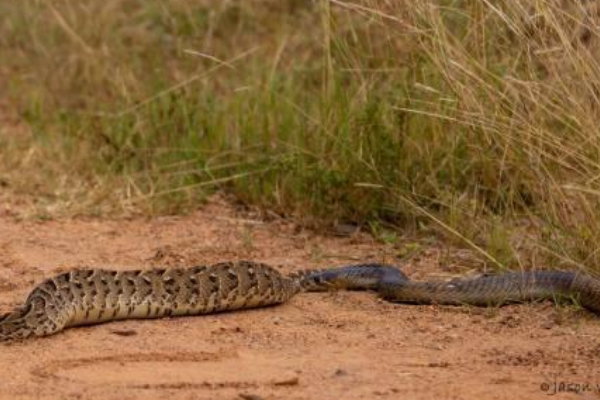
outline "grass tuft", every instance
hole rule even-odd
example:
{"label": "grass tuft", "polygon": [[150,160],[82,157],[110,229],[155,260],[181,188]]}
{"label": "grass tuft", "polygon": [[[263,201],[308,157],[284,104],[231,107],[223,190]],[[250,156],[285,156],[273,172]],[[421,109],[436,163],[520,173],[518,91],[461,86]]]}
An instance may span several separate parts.
{"label": "grass tuft", "polygon": [[478,2],[431,0],[413,3],[366,0],[351,2],[332,0],[179,1],[160,3],[137,0],[25,1],[0,3],[0,57],[7,62],[0,74],[11,77],[5,98],[26,128],[20,135],[11,135],[9,126],[0,137],[7,154],[0,162],[0,176],[14,192],[32,195],[31,205],[38,215],[182,212],[195,206],[215,189],[230,191],[244,202],[285,215],[295,215],[310,224],[350,223],[373,227],[382,222],[407,230],[435,229],[441,236],[476,250],[495,268],[522,267],[540,263],[597,270],[600,212],[599,57],[598,16],[592,4],[557,0]]}

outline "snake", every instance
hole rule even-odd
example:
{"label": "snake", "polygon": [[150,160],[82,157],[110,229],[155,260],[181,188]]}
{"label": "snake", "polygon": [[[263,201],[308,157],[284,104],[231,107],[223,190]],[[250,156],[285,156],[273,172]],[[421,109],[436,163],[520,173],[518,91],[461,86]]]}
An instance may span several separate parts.
{"label": "snake", "polygon": [[413,282],[397,267],[384,264],[359,264],[325,269],[300,271],[285,275],[275,268],[263,263],[243,260],[196,266],[189,268],[173,268],[138,270],[76,269],[53,276],[36,285],[23,304],[0,317],[0,342],[19,341],[27,338],[53,335],[70,327],[127,319],[143,319],[198,315],[269,306],[285,303],[298,293],[344,290],[365,290],[374,292],[391,302],[486,306],[562,297],[569,298],[600,315],[600,281],[580,272],[536,271],[517,272],[473,278],[457,278],[449,281],[429,282]]}
{"label": "snake", "polygon": [[498,274],[485,274],[472,278],[456,278],[448,280],[418,282],[410,280],[401,270],[391,265],[373,264],[364,264],[320,271],[309,275],[310,291],[341,290],[368,290],[378,293],[384,300],[399,303],[487,306],[499,306],[507,304],[534,301],[567,299],[595,313],[600,315],[600,280],[580,271],[558,271],[544,270],[513,272]]}

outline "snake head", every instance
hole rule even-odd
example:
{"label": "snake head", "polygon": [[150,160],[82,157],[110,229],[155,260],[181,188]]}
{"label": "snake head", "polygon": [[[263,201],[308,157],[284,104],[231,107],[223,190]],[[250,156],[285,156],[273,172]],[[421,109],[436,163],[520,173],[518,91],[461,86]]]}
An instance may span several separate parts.
{"label": "snake head", "polygon": [[334,269],[330,269],[315,273],[312,279],[319,286],[331,290],[378,290],[381,286],[391,285],[398,286],[403,284],[409,279],[398,269],[389,265],[375,264],[357,264]]}

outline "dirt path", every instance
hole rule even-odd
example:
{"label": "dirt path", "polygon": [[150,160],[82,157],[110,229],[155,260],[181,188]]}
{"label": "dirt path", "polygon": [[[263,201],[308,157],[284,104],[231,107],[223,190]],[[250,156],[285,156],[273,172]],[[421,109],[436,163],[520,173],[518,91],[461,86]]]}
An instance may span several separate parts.
{"label": "dirt path", "polygon": [[[554,398],[593,399],[600,395],[600,320],[586,312],[561,309],[547,303],[505,307],[499,310],[452,307],[391,305],[380,301],[366,293],[302,294],[284,306],[210,316],[142,321],[127,321],[67,330],[57,336],[0,347],[0,399],[64,398],[141,399],[411,399],[522,399],[549,398],[555,382],[589,385],[569,388],[581,393],[558,393]],[[191,216],[148,219],[20,222],[9,216],[0,217],[0,309],[5,311],[22,300],[34,283],[61,270],[85,266],[109,266],[116,269],[162,265],[188,265],[243,258],[259,260],[290,270],[371,260],[393,262],[389,249],[362,235],[350,238],[321,237],[297,230],[285,222],[265,223],[241,215],[218,199]],[[422,277],[449,273],[443,251],[433,248],[412,259],[405,269],[410,275]]]}

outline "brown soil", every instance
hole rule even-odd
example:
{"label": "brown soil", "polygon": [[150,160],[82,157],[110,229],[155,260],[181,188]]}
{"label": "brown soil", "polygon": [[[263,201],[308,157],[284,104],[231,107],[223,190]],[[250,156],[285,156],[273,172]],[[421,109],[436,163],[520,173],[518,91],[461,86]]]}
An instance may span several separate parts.
{"label": "brown soil", "polygon": [[[141,321],[124,321],[95,326],[69,329],[55,336],[0,347],[0,399],[66,398],[139,399],[404,399],[525,399],[548,398],[556,382],[575,385],[558,387],[557,398],[590,399],[600,396],[600,320],[586,311],[562,308],[546,303],[503,307],[499,309],[396,305],[383,302],[368,293],[301,294],[283,306],[208,316]],[[284,221],[263,222],[241,213],[217,198],[191,216],[110,220],[84,219],[57,221],[19,221],[9,215],[0,216],[0,309],[6,311],[23,300],[34,283],[61,270],[86,266],[117,268],[143,268],[159,265],[189,265],[235,259],[253,259],[280,266],[285,271],[371,260],[393,262],[393,250],[360,233],[349,237],[318,236]],[[441,247],[433,245],[410,260],[404,268],[409,275],[424,278],[465,272]]]}

